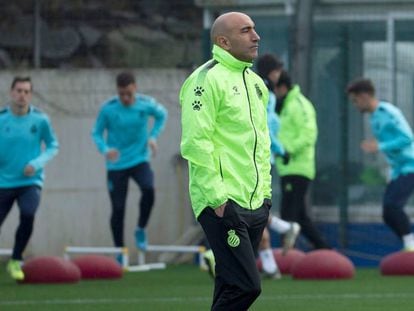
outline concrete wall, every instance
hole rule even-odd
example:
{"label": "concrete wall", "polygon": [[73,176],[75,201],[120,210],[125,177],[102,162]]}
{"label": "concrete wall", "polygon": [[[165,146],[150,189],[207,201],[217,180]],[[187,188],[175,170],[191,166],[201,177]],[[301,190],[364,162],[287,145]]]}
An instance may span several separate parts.
{"label": "concrete wall", "polygon": [[[115,94],[115,77],[119,70],[42,70],[27,72],[0,72],[0,106],[5,105],[9,99],[9,89],[13,76],[17,74],[31,75],[34,86],[34,104],[48,113],[55,129],[61,146],[59,154],[46,168],[46,180],[41,205],[37,215],[34,233],[26,252],[26,256],[52,254],[61,256],[65,245],[88,246],[112,246],[112,239],[109,228],[110,203],[106,189],[106,174],[103,157],[98,153],[90,137],[90,132],[101,103],[107,98]],[[159,139],[159,152],[152,162],[156,180],[156,202],[148,229],[150,244],[172,244],[195,221],[189,204],[187,186],[188,179],[186,166],[182,161],[178,161],[180,134],[180,111],[178,101],[178,90],[189,72],[171,69],[173,70],[136,70],[136,74],[139,91],[157,98],[168,109],[169,117],[165,131]],[[125,232],[127,246],[134,250],[133,233],[136,225],[140,192],[136,185],[131,181],[128,199]],[[17,223],[18,210],[16,206],[3,225],[0,237],[0,248],[12,247]]]}

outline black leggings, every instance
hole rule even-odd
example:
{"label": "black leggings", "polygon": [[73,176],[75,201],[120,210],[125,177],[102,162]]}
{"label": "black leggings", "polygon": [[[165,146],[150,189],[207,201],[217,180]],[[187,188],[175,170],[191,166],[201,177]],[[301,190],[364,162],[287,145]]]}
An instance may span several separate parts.
{"label": "black leggings", "polygon": [[313,245],[315,249],[326,248],[330,248],[328,244],[324,240],[312,221],[307,210],[307,194],[311,180],[302,176],[294,175],[281,177],[281,189],[282,193],[281,206],[281,218],[287,221],[293,221],[299,223],[301,226],[301,232]]}
{"label": "black leggings", "polygon": [[114,243],[116,247],[124,247],[124,223],[125,209],[128,187],[129,178],[132,178],[136,182],[140,189],[142,194],[139,204],[140,213],[138,218],[137,225],[142,228],[146,227],[154,204],[155,196],[154,186],[153,184],[154,180],[153,173],[148,162],[144,162],[128,169],[112,171],[108,171],[108,187],[112,208],[112,212],[110,222]]}

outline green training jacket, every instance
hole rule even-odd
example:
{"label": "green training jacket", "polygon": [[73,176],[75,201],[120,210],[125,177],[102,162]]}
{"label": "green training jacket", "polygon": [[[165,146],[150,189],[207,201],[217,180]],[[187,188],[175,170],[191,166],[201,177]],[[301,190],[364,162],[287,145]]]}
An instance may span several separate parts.
{"label": "green training jacket", "polygon": [[261,78],[250,69],[251,63],[239,61],[226,51],[215,45],[213,49],[213,58],[197,69],[185,80],[180,92],[180,102],[182,110],[182,127],[181,150],[182,156],[188,160],[190,180],[189,187],[192,207],[197,218],[205,207],[217,208],[230,198],[245,209],[256,209],[263,205],[264,198],[271,199],[270,152],[270,142],[267,124],[267,116],[266,107],[268,100],[268,90]]}
{"label": "green training jacket", "polygon": [[283,107],[280,113],[280,128],[278,134],[278,138],[284,147],[290,155],[290,161],[286,166],[281,159],[275,160],[279,176],[294,175],[298,175],[306,177],[312,180],[315,176],[315,147],[318,133],[315,110],[312,104],[301,92],[299,86],[295,85],[288,93],[283,103]]}

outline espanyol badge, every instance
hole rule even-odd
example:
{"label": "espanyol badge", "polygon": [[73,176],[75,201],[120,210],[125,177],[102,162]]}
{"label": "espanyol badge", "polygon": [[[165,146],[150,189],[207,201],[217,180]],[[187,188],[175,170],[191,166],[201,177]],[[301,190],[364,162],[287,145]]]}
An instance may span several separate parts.
{"label": "espanyol badge", "polygon": [[240,242],[240,239],[236,234],[235,230],[230,230],[229,229],[228,234],[227,242],[229,246],[234,248],[239,246]]}

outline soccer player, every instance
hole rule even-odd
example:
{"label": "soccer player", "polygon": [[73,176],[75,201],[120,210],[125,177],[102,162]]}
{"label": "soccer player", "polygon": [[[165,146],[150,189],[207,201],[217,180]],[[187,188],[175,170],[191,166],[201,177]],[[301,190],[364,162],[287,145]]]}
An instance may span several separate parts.
{"label": "soccer player", "polygon": [[362,113],[366,113],[370,114],[370,122],[371,130],[375,138],[362,141],[361,146],[362,150],[367,153],[375,153],[379,151],[383,152],[391,169],[391,178],[385,190],[383,198],[383,220],[402,241],[406,251],[414,251],[414,236],[411,231],[409,218],[404,211],[404,207],[409,197],[413,193],[414,187],[414,150],[413,133],[407,121],[399,109],[390,103],[376,99],[375,88],[371,80],[360,78],[349,83],[347,90],[350,99],[358,110]]}
{"label": "soccer player", "polygon": [[212,310],[247,310],[260,294],[261,290],[260,277],[255,257],[262,234],[267,222],[271,205],[270,142],[266,116],[266,108],[268,101],[268,91],[262,79],[250,69],[253,61],[257,56],[260,37],[255,30],[255,25],[249,16],[238,12],[230,12],[219,16],[214,22],[211,31],[211,39],[213,43],[213,58],[193,72],[184,83],[180,92],[180,101],[182,109],[182,128],[181,151],[184,158],[188,160],[190,179],[190,195],[194,213],[205,233],[215,257],[215,286]]}
{"label": "soccer player", "polygon": [[35,215],[40,202],[41,190],[44,180],[44,174],[43,170],[47,162],[53,158],[58,152],[58,142],[47,115],[31,104],[33,88],[30,77],[14,77],[10,93],[11,103],[0,111],[0,227],[16,201],[20,214],[18,227],[16,233],[12,256],[7,265],[7,269],[12,278],[18,280],[24,280],[24,274],[21,268],[23,258],[22,254],[25,249],[32,234]]}
{"label": "soccer player", "polygon": [[[124,247],[124,217],[129,178],[132,178],[138,185],[142,194],[139,204],[140,212],[135,233],[136,247],[141,250],[147,250],[147,235],[145,229],[149,220],[155,197],[153,172],[150,166],[150,156],[155,156],[157,149],[157,139],[164,127],[167,117],[167,110],[152,97],[137,93],[137,86],[134,75],[129,72],[121,72],[116,79],[118,96],[111,98],[104,103],[98,115],[92,134],[93,139],[98,149],[106,157],[107,177],[107,184],[112,207],[112,212],[110,220],[111,229],[115,246]],[[150,118],[155,119],[152,128],[148,131],[148,123]]]}
{"label": "soccer player", "polygon": [[280,141],[290,156],[288,164],[280,158],[275,159],[278,172],[281,177],[281,189],[282,193],[281,206],[281,218],[287,221],[293,221],[299,223],[302,233],[313,245],[317,249],[330,247],[324,240],[309,216],[307,209],[307,202],[306,198],[310,184],[315,177],[315,147],[317,139],[317,133],[316,112],[311,102],[302,94],[298,85],[293,85],[289,74],[284,70],[280,76],[275,88],[277,99],[276,111],[280,119],[280,129],[278,135]]}

